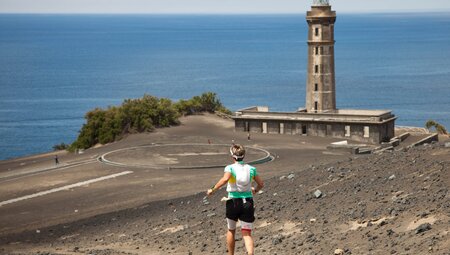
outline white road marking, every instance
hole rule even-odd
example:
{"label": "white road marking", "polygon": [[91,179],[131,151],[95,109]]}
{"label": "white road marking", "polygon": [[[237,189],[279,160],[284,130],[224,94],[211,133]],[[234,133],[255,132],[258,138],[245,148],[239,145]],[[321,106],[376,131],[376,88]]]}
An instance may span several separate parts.
{"label": "white road marking", "polygon": [[68,190],[77,187],[83,186],[97,182],[103,181],[109,179],[133,173],[133,171],[126,171],[119,173],[101,177],[69,185],[44,191],[29,195],[23,196],[21,197],[0,202],[0,207],[4,205],[10,204],[24,200],[25,200],[38,197],[65,190]]}
{"label": "white road marking", "polygon": [[227,155],[230,153],[216,152],[212,152],[196,153],[195,152],[193,153],[185,152],[187,153],[171,154],[166,154],[169,156],[208,156],[223,155]]}
{"label": "white road marking", "polygon": [[[44,173],[63,170],[88,164],[96,163],[98,161],[95,159],[91,160],[74,164],[69,165],[60,167],[46,168],[44,169],[30,170],[23,172],[14,172],[1,176],[0,177],[0,184],[6,182],[8,182],[27,177],[29,177]],[[6,180],[2,180],[2,179],[6,179]],[[16,176],[18,177],[13,177]]]}

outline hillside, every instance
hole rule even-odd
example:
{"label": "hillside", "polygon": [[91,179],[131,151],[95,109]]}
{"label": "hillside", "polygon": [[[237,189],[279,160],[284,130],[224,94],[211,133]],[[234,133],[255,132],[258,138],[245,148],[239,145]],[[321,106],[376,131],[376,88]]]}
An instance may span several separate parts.
{"label": "hillside", "polygon": [[[331,165],[315,165],[301,171],[294,171],[290,174],[267,179],[264,192],[256,197],[257,215],[256,229],[254,233],[257,254],[331,254],[335,252],[343,254],[450,254],[450,192],[450,150],[440,143],[376,155],[353,157]],[[154,202],[138,207],[95,217],[69,224],[42,229],[37,233],[33,231],[1,238],[0,250],[2,254],[226,254],[224,234],[226,230],[224,218],[224,205],[220,200],[225,194],[223,189],[213,197],[205,200],[203,193],[173,200]],[[244,254],[243,244],[239,239],[237,254]]]}

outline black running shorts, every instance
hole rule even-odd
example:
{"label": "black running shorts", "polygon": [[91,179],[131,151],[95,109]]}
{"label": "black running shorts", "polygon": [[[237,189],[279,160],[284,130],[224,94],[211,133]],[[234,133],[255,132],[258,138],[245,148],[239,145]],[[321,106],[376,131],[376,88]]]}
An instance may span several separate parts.
{"label": "black running shorts", "polygon": [[239,220],[245,222],[252,223],[255,221],[254,212],[254,202],[252,198],[245,198],[245,200],[241,198],[235,198],[228,200],[226,203],[226,218],[236,221]]}

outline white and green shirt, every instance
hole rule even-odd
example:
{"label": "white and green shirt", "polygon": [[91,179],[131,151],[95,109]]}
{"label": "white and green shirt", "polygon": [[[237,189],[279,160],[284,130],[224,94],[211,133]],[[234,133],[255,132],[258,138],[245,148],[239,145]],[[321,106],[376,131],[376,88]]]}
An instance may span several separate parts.
{"label": "white and green shirt", "polygon": [[229,198],[248,198],[253,197],[252,190],[252,184],[251,184],[254,179],[254,177],[258,175],[255,167],[249,165],[239,161],[231,165],[226,166],[224,172],[228,172],[232,175],[228,182],[227,188],[227,192],[229,192]]}

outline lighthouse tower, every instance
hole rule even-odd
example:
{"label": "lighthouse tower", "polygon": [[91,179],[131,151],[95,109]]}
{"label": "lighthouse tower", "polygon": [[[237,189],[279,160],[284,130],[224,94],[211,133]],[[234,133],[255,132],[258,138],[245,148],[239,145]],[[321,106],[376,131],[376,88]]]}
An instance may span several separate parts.
{"label": "lighthouse tower", "polygon": [[335,70],[334,51],[334,24],[336,20],[336,12],[332,11],[328,0],[314,0],[311,10],[307,12],[306,19],[309,27],[308,40],[308,62],[306,94],[306,111],[313,113],[321,113],[332,112],[336,110]]}

